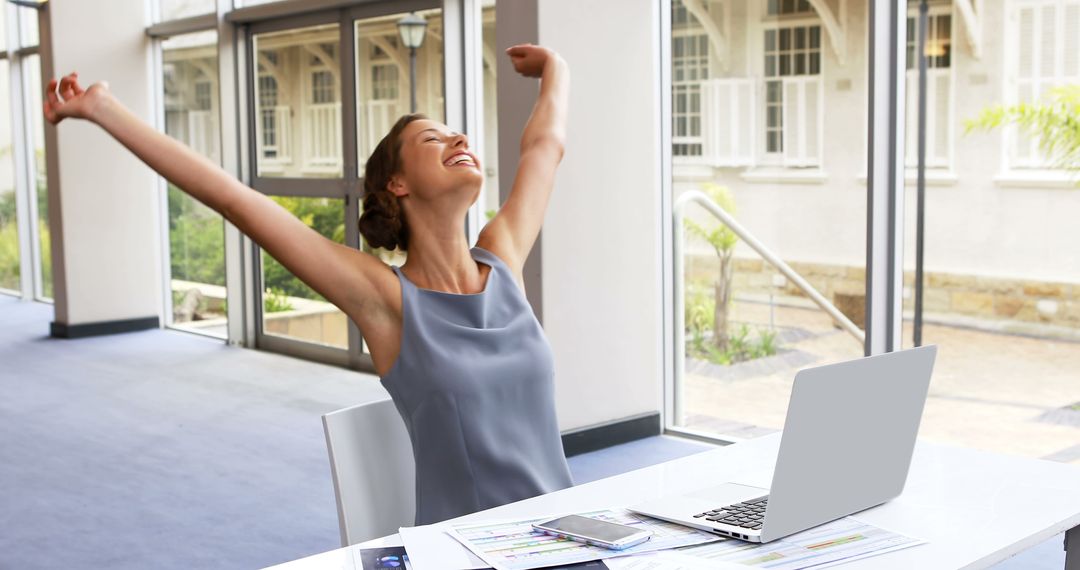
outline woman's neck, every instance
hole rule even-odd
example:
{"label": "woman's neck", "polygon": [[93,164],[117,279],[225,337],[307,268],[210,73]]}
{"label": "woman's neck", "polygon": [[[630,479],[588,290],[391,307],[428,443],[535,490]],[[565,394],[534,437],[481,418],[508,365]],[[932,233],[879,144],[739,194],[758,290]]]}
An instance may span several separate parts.
{"label": "woman's neck", "polygon": [[402,267],[411,281],[426,289],[462,294],[474,293],[484,290],[487,275],[481,271],[477,263],[473,260],[462,224],[440,224],[425,225],[423,231],[411,231],[406,262]]}

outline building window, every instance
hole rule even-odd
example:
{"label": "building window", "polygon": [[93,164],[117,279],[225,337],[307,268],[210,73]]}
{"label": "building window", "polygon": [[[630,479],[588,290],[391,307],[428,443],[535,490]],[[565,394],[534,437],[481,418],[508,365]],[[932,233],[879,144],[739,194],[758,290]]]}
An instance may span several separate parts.
{"label": "building window", "polygon": [[312,73],[312,103],[317,104],[327,104],[335,102],[335,88],[333,75],[330,71],[320,70]]}
{"label": "building window", "polygon": [[[309,59],[309,65],[311,69],[311,103],[316,104],[328,104],[336,102],[336,88],[333,74],[328,68],[328,64],[312,53]],[[337,46],[333,43],[326,42],[317,44],[316,48],[327,58],[331,61],[336,60]]]}
{"label": "building window", "polygon": [[195,102],[194,110],[209,111],[212,107],[212,100],[211,83],[207,81],[202,81],[195,83]]}
{"label": "building window", "polygon": [[371,81],[372,89],[372,99],[377,100],[396,100],[399,96],[399,78],[398,69],[395,64],[376,64],[371,67],[372,77]]}
{"label": "building window", "polygon": [[808,0],[768,0],[767,8],[767,12],[769,16],[788,15],[799,15],[813,13],[813,9]]}
{"label": "building window", "polygon": [[[926,53],[928,61],[928,69],[946,69],[951,67],[951,51],[952,44],[951,33],[951,15],[943,13],[928,14],[928,29]],[[907,21],[907,70],[917,70],[918,66],[917,54],[916,50],[919,38],[917,32],[918,16],[908,16]]]}
{"label": "building window", "polygon": [[821,29],[819,25],[779,26],[764,31],[765,116],[764,125],[765,153],[781,158],[787,166],[820,166],[820,151],[822,84],[820,80],[821,68]]}
{"label": "building window", "polygon": [[[1013,31],[1017,40],[1014,61],[1015,67],[1009,71],[1014,87],[1009,96],[1014,103],[1038,103],[1044,101],[1052,88],[1080,82],[1080,3],[1075,0],[1024,0],[1016,3],[1016,17],[1008,20],[1015,27]],[[1007,133],[1010,166],[1017,168],[1049,168],[1053,165],[1039,149],[1037,139],[1025,136],[1013,127]]]}
{"label": "building window", "polygon": [[[926,49],[927,65],[926,166],[930,168],[946,168],[950,166],[953,131],[951,90],[952,82],[951,72],[952,52],[952,18],[948,12],[929,13]],[[908,168],[917,167],[919,74],[917,48],[919,39],[917,15],[908,15],[907,25],[906,132],[905,161]]]}
{"label": "building window", "polygon": [[703,28],[693,15],[677,0],[672,5],[672,103],[673,125],[673,156],[699,156],[703,155],[702,130],[702,108],[701,85],[709,76],[709,43]]}
{"label": "building window", "polygon": [[259,75],[259,101],[262,143],[263,143],[263,158],[277,158],[279,154],[277,121],[278,87],[276,79],[269,75]]}

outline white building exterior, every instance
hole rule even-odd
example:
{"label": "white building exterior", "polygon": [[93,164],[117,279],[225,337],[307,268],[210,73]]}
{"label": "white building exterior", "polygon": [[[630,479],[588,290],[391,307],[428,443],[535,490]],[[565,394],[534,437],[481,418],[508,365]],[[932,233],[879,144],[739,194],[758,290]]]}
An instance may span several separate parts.
{"label": "white building exterior", "polygon": [[[674,186],[676,194],[711,181],[729,188],[734,194],[742,224],[788,261],[851,267],[865,267],[866,217],[868,2],[849,0],[674,0],[672,13]],[[1054,86],[1080,82],[1080,0],[951,0],[930,2],[927,146],[926,271],[1079,283],[1080,191],[1066,173],[1049,168],[1032,141],[1007,130],[965,134],[964,122],[991,105],[1035,100]],[[919,3],[912,1],[909,12],[907,153],[909,166],[915,166],[917,71],[914,42]],[[914,171],[909,171],[906,265],[914,267]]]}

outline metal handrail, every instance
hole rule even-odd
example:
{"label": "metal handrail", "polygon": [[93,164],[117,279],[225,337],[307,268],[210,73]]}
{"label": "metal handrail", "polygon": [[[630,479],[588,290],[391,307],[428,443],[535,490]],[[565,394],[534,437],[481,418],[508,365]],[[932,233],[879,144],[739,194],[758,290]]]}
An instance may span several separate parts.
{"label": "metal handrail", "polygon": [[[689,190],[680,195],[673,205],[675,238],[674,242],[674,287],[673,294],[675,305],[675,357],[676,373],[681,375],[685,365],[685,316],[683,246],[685,235],[683,210],[687,204],[693,202],[698,204],[728,227],[745,243],[773,265],[838,324],[861,343],[865,343],[865,333],[831,303],[801,276],[751,234],[730,215],[704,193],[697,190]],[[682,382],[676,383],[675,412],[676,418],[681,418],[682,396]]]}

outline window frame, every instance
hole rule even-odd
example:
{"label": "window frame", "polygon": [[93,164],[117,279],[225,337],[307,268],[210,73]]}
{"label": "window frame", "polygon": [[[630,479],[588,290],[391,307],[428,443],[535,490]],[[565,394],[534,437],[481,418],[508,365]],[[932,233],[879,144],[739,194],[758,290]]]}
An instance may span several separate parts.
{"label": "window frame", "polygon": [[[928,18],[931,23],[934,18],[949,17],[949,67],[934,67],[928,60],[927,144],[928,142],[926,170],[936,173],[952,173],[956,158],[956,61],[959,43],[956,38],[959,28],[959,20],[951,3],[934,2],[928,5]],[[930,148],[934,134],[940,125],[930,103],[931,91],[935,75],[947,75],[949,97],[945,125],[947,130],[946,139],[945,159],[939,163],[933,158]],[[905,154],[905,167],[907,171],[915,171],[917,164],[916,136],[906,137],[905,151],[913,154]],[[912,95],[917,104],[919,71],[917,58],[913,61],[909,61],[906,70],[907,85],[916,92]],[[905,42],[905,46],[917,51],[918,43],[918,33],[919,9],[917,5],[909,5],[906,18],[915,21],[914,29],[916,33],[913,47],[911,41]],[[917,105],[905,107],[907,113],[918,113]],[[906,122],[917,121],[917,116],[910,119],[905,117]],[[930,29],[939,29],[930,24]],[[917,52],[911,52],[917,56]]]}
{"label": "window frame", "polygon": [[[902,46],[906,0],[894,0],[888,3],[872,3],[867,18],[868,31],[867,140],[869,144],[867,192],[866,243],[866,339],[863,352],[868,355],[900,349],[902,313],[901,299],[903,267],[902,229],[904,212],[903,149],[891,142],[904,135],[893,115],[900,105],[905,78],[902,67],[905,56]],[[660,209],[663,322],[663,396],[662,419],[663,432],[719,444],[735,443],[741,438],[707,433],[677,425],[681,413],[683,345],[677,345],[680,335],[676,334],[675,273],[682,265],[674,258],[676,229],[673,216],[675,176],[672,152],[672,71],[670,61],[672,32],[670,15],[672,0],[660,0],[658,7],[660,68],[658,72],[659,92],[659,122],[661,162],[659,185],[661,189]],[[748,69],[759,77],[764,77],[764,29],[769,23],[751,14],[746,32],[751,35],[750,50],[757,50],[750,58]],[[822,152],[822,165],[816,170],[779,171],[778,175],[805,178],[822,177],[825,157]],[[831,78],[824,45],[819,79],[823,86]],[[781,23],[809,21],[824,28],[818,18],[781,18]],[[766,177],[771,170],[764,169],[759,173],[749,171],[741,174]],[[758,16],[765,12],[764,4],[759,4]],[[875,138],[875,128],[882,135]]]}
{"label": "window frame", "polygon": [[[755,51],[751,56],[753,63],[752,68],[756,71],[759,78],[758,90],[761,95],[755,103],[755,136],[756,142],[754,166],[781,169],[785,171],[823,171],[825,167],[824,138],[824,106],[825,86],[828,80],[827,66],[826,31],[819,16],[803,14],[783,16],[770,16],[766,13],[757,27],[749,32],[754,34],[754,41],[750,44]],[[767,108],[768,82],[778,80],[781,84],[781,136],[783,136],[784,96],[785,78],[817,77],[817,122],[819,126],[817,136],[818,157],[816,161],[806,161],[802,164],[794,165],[786,163],[783,148],[778,152],[769,152],[766,128],[767,122]],[[817,74],[789,75],[776,75],[774,80],[765,74],[765,35],[767,31],[776,30],[779,51],[779,29],[811,28],[816,26],[819,30],[819,69]]]}
{"label": "window frame", "polygon": [[[1071,179],[1068,173],[1060,168],[1056,168],[1038,152],[1036,140],[1031,141],[1032,159],[1021,159],[1016,154],[1016,137],[1021,136],[1016,125],[1007,125],[1000,134],[1002,171],[994,180],[1000,184],[1008,186],[1019,183],[1032,182],[1040,186],[1070,186]],[[1021,87],[1020,68],[1020,16],[1023,9],[1031,9],[1040,22],[1039,9],[1046,6],[1053,6],[1060,11],[1069,3],[1080,5],[1076,0],[1006,0],[1004,7],[1004,45],[1018,45],[1018,50],[1005,50],[1002,65],[1002,93],[1005,106],[1020,103],[1019,92]],[[1063,32],[1064,18],[1059,16],[1056,20],[1055,38],[1057,58],[1053,81],[1033,77],[1032,82],[1036,84],[1046,83],[1052,88],[1072,82],[1080,82],[1080,71],[1076,77],[1065,76],[1063,66],[1065,49]],[[1035,42],[1035,50],[1040,46]],[[1034,67],[1039,66],[1037,60]]]}
{"label": "window frame", "polygon": [[39,69],[42,64],[39,44],[31,41],[38,38],[36,32],[31,36],[28,31],[31,21],[41,15],[36,9],[18,6],[5,2],[0,8],[4,13],[4,42],[0,43],[0,58],[8,63],[9,121],[11,127],[13,190],[15,201],[16,244],[19,254],[19,290],[0,289],[0,294],[14,296],[26,301],[52,303],[53,299],[45,295],[43,256],[39,224],[37,163],[35,153],[27,150],[36,148],[36,129],[31,114],[41,112],[32,102],[31,69],[27,63],[36,59]]}

